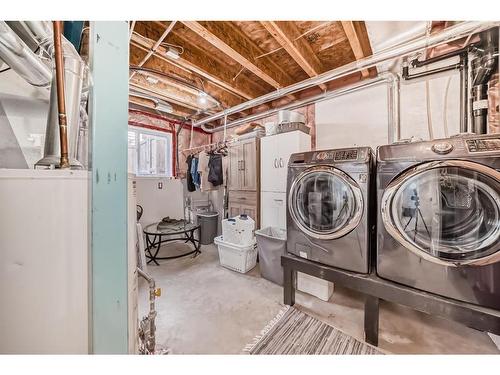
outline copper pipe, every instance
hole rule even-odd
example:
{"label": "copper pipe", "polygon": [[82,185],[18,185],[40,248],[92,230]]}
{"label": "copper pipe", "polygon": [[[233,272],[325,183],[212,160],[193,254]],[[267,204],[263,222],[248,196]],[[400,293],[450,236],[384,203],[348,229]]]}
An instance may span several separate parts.
{"label": "copper pipe", "polygon": [[54,46],[56,74],[57,100],[58,104],[58,112],[60,143],[61,156],[60,163],[60,168],[69,168],[68,147],[67,126],[67,122],[65,100],[64,69],[64,64],[61,38],[62,28],[62,21],[53,21]]}

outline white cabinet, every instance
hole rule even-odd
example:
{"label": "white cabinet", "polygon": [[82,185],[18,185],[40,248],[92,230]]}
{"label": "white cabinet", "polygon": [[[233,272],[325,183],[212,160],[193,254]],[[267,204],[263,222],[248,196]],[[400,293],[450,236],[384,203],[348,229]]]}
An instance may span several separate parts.
{"label": "white cabinet", "polygon": [[286,195],[288,163],[291,154],[299,152],[308,151],[311,149],[311,137],[306,133],[299,131],[289,132],[265,137],[261,139],[261,227],[273,226],[286,229],[286,218],[287,208]]}
{"label": "white cabinet", "polygon": [[299,131],[289,132],[265,137],[261,139],[261,191],[286,192],[287,167],[290,155],[297,152],[306,151],[310,150],[311,146],[311,137],[306,133]]}
{"label": "white cabinet", "polygon": [[275,193],[277,192],[261,192],[261,222],[262,220],[261,227],[263,228],[269,226],[273,226],[281,228],[286,229],[286,192]]}

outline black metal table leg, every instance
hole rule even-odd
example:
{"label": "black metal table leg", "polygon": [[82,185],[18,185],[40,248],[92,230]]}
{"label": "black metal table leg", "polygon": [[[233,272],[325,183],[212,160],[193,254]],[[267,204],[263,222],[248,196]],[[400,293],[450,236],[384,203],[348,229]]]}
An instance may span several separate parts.
{"label": "black metal table leg", "polygon": [[365,337],[366,342],[375,346],[378,346],[379,317],[379,298],[369,295],[365,295],[364,325]]}
{"label": "black metal table leg", "polygon": [[193,258],[200,254],[201,253],[200,248],[200,240],[196,240],[194,234],[194,233],[196,229],[194,229],[190,231],[189,234],[187,232],[186,234],[188,238],[186,241],[187,243],[188,241],[192,243],[194,247],[194,253]]}
{"label": "black metal table leg", "polygon": [[292,270],[294,269],[290,267],[286,266],[283,266],[284,278],[284,304],[286,305],[293,306],[295,303],[295,291],[294,282],[296,271]]}
{"label": "black metal table leg", "polygon": [[[147,251],[149,255],[149,259],[146,264],[153,262],[157,265],[159,265],[158,261],[156,259],[160,249],[161,245],[161,236],[154,235],[153,240],[154,241],[151,241],[149,235],[146,234],[146,242],[147,246],[146,251]],[[154,255],[152,254],[151,249],[154,249],[155,251]],[[156,241],[159,236],[158,244],[156,246]]]}

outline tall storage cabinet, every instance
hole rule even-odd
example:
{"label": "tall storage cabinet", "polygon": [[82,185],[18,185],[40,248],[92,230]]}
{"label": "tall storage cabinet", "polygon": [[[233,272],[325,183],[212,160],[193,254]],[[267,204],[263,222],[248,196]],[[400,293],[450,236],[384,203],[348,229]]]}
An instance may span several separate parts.
{"label": "tall storage cabinet", "polygon": [[260,199],[259,195],[260,189],[260,138],[251,138],[235,142],[229,146],[229,152],[228,194],[228,211],[230,218],[242,214],[246,214],[255,220],[257,227],[260,222]]}
{"label": "tall storage cabinet", "polygon": [[291,154],[298,152],[307,151],[311,150],[311,136],[301,131],[294,131],[265,137],[261,139],[261,223],[261,227],[272,226],[278,227],[286,229],[286,191],[288,163]]}

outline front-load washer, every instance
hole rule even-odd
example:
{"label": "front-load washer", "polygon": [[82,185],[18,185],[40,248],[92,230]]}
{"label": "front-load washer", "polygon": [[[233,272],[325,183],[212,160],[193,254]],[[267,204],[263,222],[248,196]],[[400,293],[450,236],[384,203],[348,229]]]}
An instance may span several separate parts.
{"label": "front-load washer", "polygon": [[308,152],[294,154],[289,158],[287,185],[287,251],[298,256],[327,265],[355,272],[366,273],[370,272],[370,239],[372,235],[370,213],[370,199],[374,158],[370,147],[351,148]]}
{"label": "front-load washer", "polygon": [[494,135],[470,135],[438,140],[378,147],[377,160],[377,193],[379,206],[377,229],[377,272],[380,277],[435,294],[500,310],[500,134]]}

